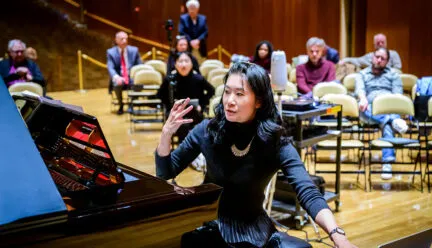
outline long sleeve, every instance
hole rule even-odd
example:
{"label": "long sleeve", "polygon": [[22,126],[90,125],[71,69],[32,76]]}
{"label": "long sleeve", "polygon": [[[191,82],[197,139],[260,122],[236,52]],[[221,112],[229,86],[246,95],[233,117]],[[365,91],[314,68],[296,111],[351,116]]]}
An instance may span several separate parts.
{"label": "long sleeve", "polygon": [[300,93],[305,94],[309,93],[311,90],[308,86],[306,80],[304,69],[302,66],[297,66],[296,71],[296,79],[298,90]]}
{"label": "long sleeve", "polygon": [[187,136],[177,149],[176,149],[167,156],[161,157],[155,152],[156,172],[156,176],[167,180],[176,177],[180,173],[198,156],[201,151],[199,145],[204,134],[207,122],[202,122],[191,130]]}
{"label": "long sleeve", "polygon": [[197,73],[201,75],[201,73],[199,69],[199,65],[197,59],[192,55],[191,55],[193,67],[193,70],[197,72]]}
{"label": "long sleeve", "polygon": [[398,51],[390,50],[390,58],[392,63],[391,63],[390,67],[395,68],[401,70],[402,68],[402,64],[401,59],[398,53],[396,52]]}
{"label": "long sleeve", "polygon": [[200,101],[200,104],[203,108],[207,106],[209,103],[210,98],[215,94],[215,89],[207,80],[203,78],[202,81],[203,86],[203,90],[207,92],[206,93],[205,95],[203,91],[203,93],[199,101]]}
{"label": "long sleeve", "polygon": [[333,64],[329,64],[329,69],[327,75],[327,76],[324,80],[324,82],[330,82],[336,80],[336,70],[334,65]]}
{"label": "long sleeve", "polygon": [[182,16],[180,18],[178,29],[180,35],[184,35],[189,42],[191,41],[191,38],[189,34],[188,34],[186,30],[186,26],[185,22],[186,22],[185,18]]}
{"label": "long sleeve", "polygon": [[373,53],[369,53],[361,57],[356,57],[358,58],[352,57],[344,58],[342,61],[351,63],[357,66],[364,67],[370,66],[372,63],[372,59]]}
{"label": "long sleeve", "polygon": [[111,80],[114,76],[118,75],[118,74],[115,69],[114,60],[114,59],[110,53],[109,54],[109,50],[107,50],[107,67]]}
{"label": "long sleeve", "polygon": [[45,80],[39,67],[36,63],[32,62],[29,61],[29,69],[32,74],[32,78],[33,76],[32,82],[34,82],[40,84],[41,86],[45,86]]}
{"label": "long sleeve", "polygon": [[361,96],[366,96],[365,85],[364,81],[363,76],[362,74],[358,73],[355,78],[355,91],[356,95],[360,97]]}
{"label": "long sleeve", "polygon": [[205,40],[206,38],[207,40],[208,34],[208,29],[206,21],[206,17],[204,16],[202,16],[203,24],[203,30],[201,34],[199,35],[198,39],[201,41]]}
{"label": "long sleeve", "polygon": [[403,90],[402,81],[399,75],[399,74],[394,72],[393,74],[394,78],[392,82],[392,93],[395,94],[403,94]]}
{"label": "long sleeve", "polygon": [[131,67],[135,65],[138,65],[143,63],[141,59],[141,58],[138,48],[137,49],[135,55],[135,57],[133,65]]}
{"label": "long sleeve", "polygon": [[169,81],[168,77],[165,77],[162,84],[158,90],[157,93],[157,98],[161,99],[162,103],[167,107],[171,104],[169,100],[169,89],[170,79]]}
{"label": "long sleeve", "polygon": [[279,152],[281,168],[284,174],[287,178],[290,184],[293,188],[302,207],[307,211],[310,216],[314,219],[320,210],[327,208],[329,208],[324,198],[315,185],[311,180],[309,175],[306,170],[297,152],[291,144],[289,144],[282,147]]}

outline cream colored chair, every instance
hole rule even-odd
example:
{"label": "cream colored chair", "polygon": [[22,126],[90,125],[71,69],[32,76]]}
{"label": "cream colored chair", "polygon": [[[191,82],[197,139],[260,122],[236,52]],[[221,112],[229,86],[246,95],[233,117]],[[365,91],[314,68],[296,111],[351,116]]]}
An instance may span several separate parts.
{"label": "cream colored chair", "polygon": [[[341,151],[347,151],[350,156],[350,151],[354,151],[355,157],[343,162],[345,164],[354,164],[358,166],[357,170],[341,170],[341,173],[346,174],[357,174],[357,185],[359,185],[359,178],[360,174],[364,174],[364,188],[367,192],[367,182],[366,175],[364,150],[365,146],[364,143],[352,137],[349,139],[343,139],[341,142]],[[342,105],[342,115],[344,118],[348,118],[358,123],[359,121],[359,109],[357,101],[354,97],[342,94],[327,94],[322,97],[322,100],[330,103]],[[337,140],[334,139],[317,142],[316,146],[316,154],[320,150],[327,150],[336,151],[337,147]],[[335,128],[337,125],[337,121],[326,122],[322,121],[320,122],[315,122],[314,125],[326,126]],[[317,161],[317,155],[315,155],[315,172],[320,172],[316,168],[317,164],[335,164],[335,161],[328,160],[324,161]],[[347,128],[352,126],[352,121],[342,122],[342,129]]]}
{"label": "cream colored chair", "polygon": [[[375,98],[372,104],[372,115],[391,114],[400,114],[402,119],[403,116],[414,116],[414,105],[412,100],[407,96],[399,94],[383,94],[385,95],[380,95]],[[420,146],[419,140],[410,140],[410,144],[404,143],[401,144],[397,141],[407,141],[400,138],[394,138],[392,142],[376,139],[371,141],[369,147],[369,157],[372,157],[372,151],[382,150],[386,148],[418,150],[417,157],[409,162],[396,160],[395,162],[391,162],[391,164],[414,164],[414,170],[410,173],[420,175],[421,192],[423,189],[423,185],[421,177]],[[372,170],[372,164],[377,163],[383,164],[385,162],[379,162],[371,161],[370,165],[371,167],[369,171],[369,185],[372,185],[371,173],[372,174],[382,173],[382,171]],[[406,174],[411,172],[405,171],[398,171],[393,169],[391,174]],[[417,165],[420,161],[420,170],[417,170]],[[412,178],[412,183],[414,184],[415,175]],[[409,122],[407,126],[411,126]]]}
{"label": "cream colored chair", "polygon": [[220,68],[224,68],[224,63],[222,61],[214,59],[209,59],[205,60],[204,62],[202,62],[201,66],[208,65],[216,65],[220,67]]}
{"label": "cream colored chair", "polygon": [[134,82],[134,86],[133,90],[128,91],[128,96],[130,100],[130,109],[131,107],[130,117],[131,131],[135,131],[135,124],[140,123],[145,123],[164,122],[164,111],[161,100],[155,98],[156,93],[162,83],[162,78],[161,73],[155,70],[141,70],[135,73]]}
{"label": "cream colored chair", "polygon": [[226,86],[222,84],[218,86],[215,91],[215,95],[213,96],[217,97],[218,96],[222,96],[224,92],[225,87]]}
{"label": "cream colored chair", "polygon": [[357,76],[358,78],[359,74],[357,73],[351,73],[344,77],[343,82],[343,84],[349,93],[351,93],[355,92],[355,81]]}
{"label": "cream colored chair", "polygon": [[416,85],[418,78],[417,76],[410,74],[400,74],[400,77],[402,81],[402,84],[404,93],[410,94],[411,96],[412,90],[414,85]]}
{"label": "cream colored chair", "polygon": [[296,68],[294,68],[290,71],[289,76],[289,78],[288,76],[289,81],[295,84],[296,84]]}
{"label": "cream colored chair", "polygon": [[16,83],[10,86],[8,89],[11,94],[25,91],[29,91],[39,96],[43,96],[43,90],[42,86],[36,83],[32,82],[19,82],[21,83]]}
{"label": "cream colored chair", "polygon": [[287,78],[289,78],[290,73],[293,68],[290,63],[288,63],[286,64],[287,72]]}
{"label": "cream colored chair", "polygon": [[341,84],[334,82],[321,82],[323,83],[319,83],[313,87],[313,96],[316,97],[320,98],[327,94],[347,94],[347,89]]}
{"label": "cream colored chair", "polygon": [[130,70],[130,78],[132,78],[133,79],[136,73],[137,72],[143,70],[155,70],[151,65],[141,64],[133,66]]}
{"label": "cream colored chair", "polygon": [[229,69],[221,68],[219,69],[215,69],[211,70],[208,74],[207,79],[209,82],[211,81],[213,77],[221,75],[225,75],[224,76],[228,73]]}
{"label": "cream colored chair", "polygon": [[[296,85],[288,81],[286,85],[286,88],[284,92],[282,92],[282,96],[281,100],[288,100],[292,99],[297,98],[297,89]],[[276,102],[278,99],[278,92],[274,92],[274,98]]]}
{"label": "cream colored chair", "polygon": [[211,118],[215,117],[215,113],[214,110],[215,106],[217,106],[220,102],[222,98],[222,96],[215,96],[215,98],[214,96],[210,102],[209,107],[209,112],[208,117]]}
{"label": "cream colored chair", "polygon": [[207,64],[205,65],[201,65],[200,68],[201,75],[207,80],[208,80],[208,74],[213,70],[222,68],[218,65],[214,64]]}
{"label": "cream colored chair", "polygon": [[412,100],[414,100],[416,96],[417,87],[416,83],[415,86],[414,84],[411,90],[411,96]]}
{"label": "cream colored chair", "polygon": [[162,77],[165,77],[167,73],[167,67],[166,63],[160,60],[149,60],[144,64],[152,66],[155,70],[161,73]]}
{"label": "cream colored chair", "polygon": [[220,75],[213,77],[211,81],[210,82],[211,85],[215,88],[216,88],[220,85],[223,85],[224,84],[224,80],[223,82],[225,76],[223,75]]}

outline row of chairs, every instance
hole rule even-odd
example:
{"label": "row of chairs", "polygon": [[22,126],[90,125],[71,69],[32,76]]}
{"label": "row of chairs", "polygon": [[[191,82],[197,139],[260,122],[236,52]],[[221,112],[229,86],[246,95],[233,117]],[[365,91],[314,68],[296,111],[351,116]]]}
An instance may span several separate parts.
{"label": "row of chairs", "polygon": [[[130,113],[131,131],[135,130],[135,123],[164,122],[164,110],[160,99],[156,99],[156,94],[162,83],[163,79],[166,75],[166,64],[162,61],[151,60],[141,65],[134,66],[131,70],[130,74],[134,81],[134,88],[127,92],[127,96],[128,102],[125,104],[129,104],[131,110]],[[207,79],[210,75],[212,78],[223,77],[228,70],[223,68],[224,64],[218,60],[205,60],[199,69]]]}

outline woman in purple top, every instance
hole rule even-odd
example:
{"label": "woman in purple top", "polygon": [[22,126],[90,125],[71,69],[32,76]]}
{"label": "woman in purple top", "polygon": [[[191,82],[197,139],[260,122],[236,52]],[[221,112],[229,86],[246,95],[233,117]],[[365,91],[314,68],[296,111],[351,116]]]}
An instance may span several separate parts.
{"label": "woman in purple top", "polygon": [[261,41],[256,47],[255,53],[254,56],[250,57],[250,62],[254,63],[264,68],[267,73],[270,73],[271,65],[271,56],[273,51],[273,47],[271,43],[268,41]]}
{"label": "woman in purple top", "polygon": [[336,73],[334,64],[323,57],[323,52],[326,46],[324,41],[321,39],[316,37],[312,37],[307,41],[306,46],[309,59],[307,63],[296,66],[296,80],[299,93],[303,94],[307,97],[312,97],[312,90],[315,85],[321,82],[328,82],[336,80]]}

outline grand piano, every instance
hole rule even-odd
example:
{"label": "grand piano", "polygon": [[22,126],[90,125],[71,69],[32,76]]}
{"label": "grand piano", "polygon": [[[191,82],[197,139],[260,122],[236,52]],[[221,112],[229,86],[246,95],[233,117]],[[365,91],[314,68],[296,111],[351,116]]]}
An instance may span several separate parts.
{"label": "grand piano", "polygon": [[217,200],[222,188],[213,184],[205,184],[184,190],[180,187],[175,187],[163,180],[116,162],[96,118],[65,104],[24,94],[12,98],[0,77],[0,131],[1,135],[0,150],[0,247],[24,246],[29,247],[179,247],[181,235],[202,225],[202,223],[216,218]]}

